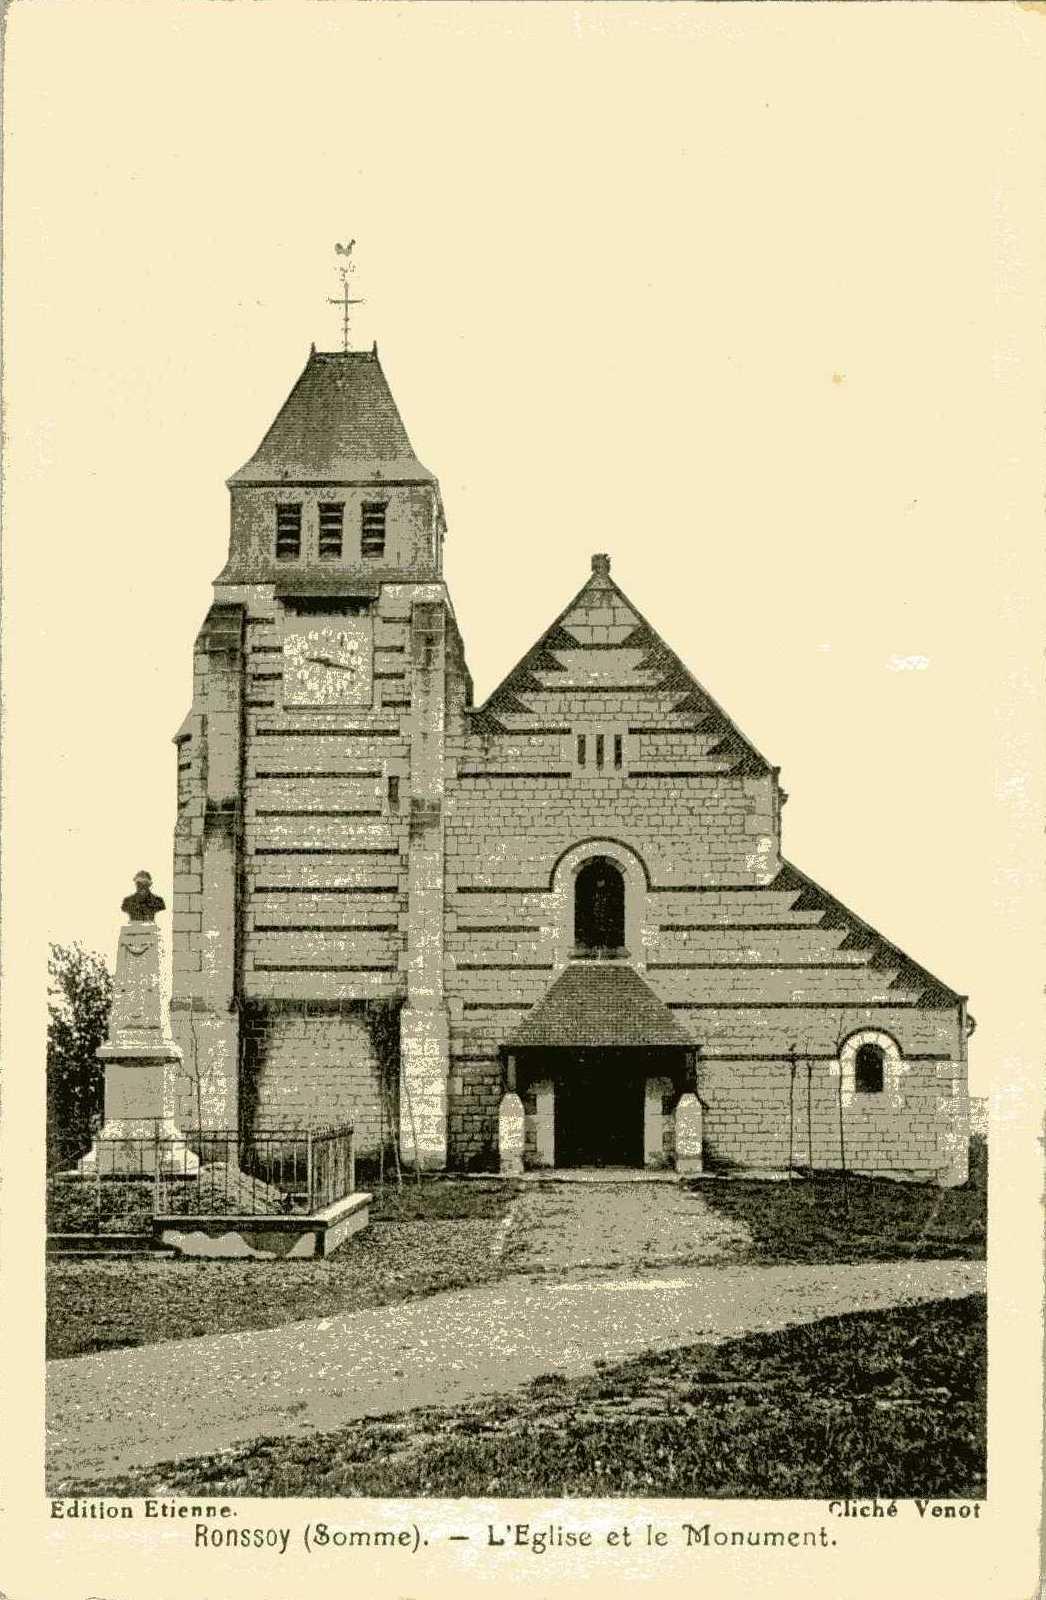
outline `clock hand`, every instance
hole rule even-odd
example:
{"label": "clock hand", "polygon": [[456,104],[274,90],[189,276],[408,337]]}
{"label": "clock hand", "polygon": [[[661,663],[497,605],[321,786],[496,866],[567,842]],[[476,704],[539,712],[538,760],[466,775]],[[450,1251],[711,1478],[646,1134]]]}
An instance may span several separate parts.
{"label": "clock hand", "polygon": [[348,664],[331,658],[313,655],[305,656],[306,661],[345,671],[349,670]]}

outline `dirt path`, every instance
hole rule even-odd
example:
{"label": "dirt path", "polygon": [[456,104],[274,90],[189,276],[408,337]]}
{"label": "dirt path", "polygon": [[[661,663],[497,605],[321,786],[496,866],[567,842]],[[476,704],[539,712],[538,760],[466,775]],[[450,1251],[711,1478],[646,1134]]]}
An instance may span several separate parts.
{"label": "dirt path", "polygon": [[673,1184],[629,1184],[549,1183],[526,1188],[515,1205],[512,1225],[505,1240],[504,1259],[520,1270],[531,1272],[560,1272],[594,1268],[627,1268],[632,1271],[677,1263],[700,1264],[740,1259],[751,1242],[747,1227],[715,1213],[698,1194]]}
{"label": "dirt path", "polygon": [[[986,1282],[983,1262],[937,1261],[823,1266],[712,1265],[654,1269],[641,1276],[597,1273],[560,1281],[523,1276],[386,1307],[253,1332],[198,1338],[53,1362],[48,1367],[48,1488],[51,1493],[175,1457],[192,1457],[264,1436],[331,1430],[358,1418],[509,1390],[543,1373],[583,1374],[598,1361],[615,1362],[645,1350],[725,1339],[833,1315],[982,1291]],[[567,1252],[574,1225],[564,1222],[561,1248]]]}

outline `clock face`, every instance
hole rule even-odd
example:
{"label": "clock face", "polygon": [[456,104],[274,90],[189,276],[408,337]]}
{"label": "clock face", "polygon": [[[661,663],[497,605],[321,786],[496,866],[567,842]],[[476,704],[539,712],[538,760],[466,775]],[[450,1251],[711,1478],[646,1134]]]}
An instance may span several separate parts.
{"label": "clock face", "polygon": [[372,674],[370,624],[368,619],[341,618],[327,623],[298,623],[286,633],[284,640],[283,698],[285,704],[314,706],[369,705],[372,699]]}

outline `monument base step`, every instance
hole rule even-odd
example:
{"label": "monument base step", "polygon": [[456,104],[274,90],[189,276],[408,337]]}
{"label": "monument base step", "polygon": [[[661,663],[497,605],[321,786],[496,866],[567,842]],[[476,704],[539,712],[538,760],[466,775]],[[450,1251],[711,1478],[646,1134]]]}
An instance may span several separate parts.
{"label": "monument base step", "polygon": [[46,1252],[49,1258],[69,1259],[74,1257],[111,1258],[147,1257],[158,1259],[170,1259],[176,1254],[173,1250],[157,1244],[152,1234],[102,1233],[83,1234],[48,1234]]}

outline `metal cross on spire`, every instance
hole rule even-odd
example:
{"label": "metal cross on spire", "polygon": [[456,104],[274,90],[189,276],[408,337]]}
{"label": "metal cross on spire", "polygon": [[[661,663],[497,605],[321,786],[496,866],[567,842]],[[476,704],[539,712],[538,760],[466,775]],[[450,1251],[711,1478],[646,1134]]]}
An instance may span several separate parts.
{"label": "metal cross on spire", "polygon": [[365,303],[362,299],[349,297],[349,277],[356,270],[350,259],[351,253],[356,242],[354,238],[346,244],[335,243],[335,254],[346,259],[338,268],[342,282],[342,294],[337,297],[328,297],[329,304],[342,306],[342,324],[343,352],[347,353],[349,349],[349,323],[351,306]]}

